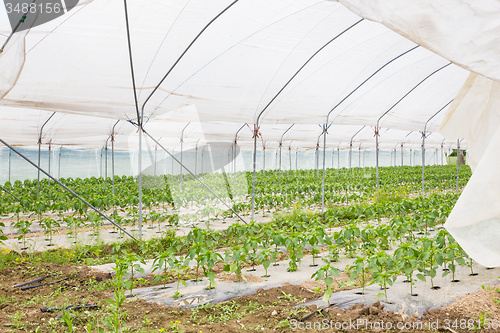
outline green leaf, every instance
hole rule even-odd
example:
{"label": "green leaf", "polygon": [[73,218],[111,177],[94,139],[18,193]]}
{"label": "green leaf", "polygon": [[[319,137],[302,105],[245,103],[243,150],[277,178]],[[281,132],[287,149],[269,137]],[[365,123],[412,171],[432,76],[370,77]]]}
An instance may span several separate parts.
{"label": "green leaf", "polygon": [[324,280],[325,284],[329,287],[333,284],[334,281],[332,277],[326,277]]}
{"label": "green leaf", "polygon": [[424,282],[426,282],[426,279],[424,275],[419,273],[420,274],[416,274],[416,277],[420,280]]}
{"label": "green leaf", "polygon": [[325,303],[330,304],[329,301],[329,300],[333,294],[333,292],[331,288],[327,287],[327,289],[326,289],[322,299]]}

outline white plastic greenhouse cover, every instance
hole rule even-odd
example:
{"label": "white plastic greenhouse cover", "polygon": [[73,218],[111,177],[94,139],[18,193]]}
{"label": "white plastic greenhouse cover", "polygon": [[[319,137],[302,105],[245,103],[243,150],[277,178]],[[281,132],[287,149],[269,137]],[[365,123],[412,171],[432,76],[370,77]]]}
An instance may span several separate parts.
{"label": "white plastic greenhouse cover", "polygon": [[430,0],[339,0],[346,6],[363,17],[380,22],[404,36],[437,53],[472,72],[449,109],[439,131],[448,138],[466,138],[468,143],[468,159],[474,173],[448,219],[445,226],[472,258],[483,265],[491,267],[500,265],[500,207],[498,203],[500,196],[500,175],[498,171],[500,143],[500,36],[500,2],[493,0],[477,1],[463,0],[434,1]]}
{"label": "white plastic greenhouse cover", "polygon": [[[500,235],[500,211],[495,211],[500,179],[495,171],[496,153],[500,138],[497,112],[500,48],[499,1],[445,0],[358,0],[322,1],[300,0],[236,1],[204,31],[144,107],[146,129],[171,148],[178,144],[181,129],[191,122],[186,138],[193,145],[198,139],[209,142],[234,140],[237,130],[246,122],[252,127],[262,110],[261,127],[262,141],[276,143],[291,124],[296,124],[287,137],[297,147],[315,148],[321,131],[318,124],[333,122],[327,137],[329,148],[346,144],[362,126],[366,126],[355,141],[373,147],[373,131],[377,123],[382,129],[381,143],[389,149],[402,142],[419,145],[423,129],[434,132],[443,118],[441,132],[449,139],[466,138],[475,172],[446,225],[464,248],[482,265],[500,265],[500,251],[495,239]],[[127,120],[136,121],[122,1],[95,0],[83,2],[69,13],[43,25],[15,34],[0,57],[0,137],[18,145],[36,145],[41,125],[56,111],[45,130],[44,142],[101,148],[108,139],[116,120],[120,120],[117,138],[123,136],[121,149],[136,148],[135,129]],[[140,106],[199,32],[233,1],[173,0],[168,1],[130,0],[129,7],[133,59]],[[239,134],[238,144],[244,149],[250,149],[252,136],[248,129]],[[11,31],[4,14],[0,14],[0,44]],[[425,143],[437,149],[445,138],[433,133]],[[485,214],[470,215],[483,206]],[[486,229],[491,241],[485,241],[482,234]]]}

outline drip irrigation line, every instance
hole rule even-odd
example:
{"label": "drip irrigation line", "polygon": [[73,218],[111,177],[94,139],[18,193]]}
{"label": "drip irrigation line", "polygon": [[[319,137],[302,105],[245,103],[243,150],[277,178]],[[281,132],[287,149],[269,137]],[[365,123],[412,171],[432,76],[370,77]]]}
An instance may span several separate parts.
{"label": "drip irrigation line", "polygon": [[4,187],[1,185],[0,184],[0,188],[7,193],[13,197],[17,200],[20,201],[20,199]]}
{"label": "drip irrigation line", "polygon": [[31,8],[31,5],[32,4],[33,4],[37,1],[35,0],[31,1],[33,2],[27,7],[28,8],[26,12],[24,12],[21,18],[9,36],[0,49],[0,54],[2,53],[5,48],[7,44],[10,40],[12,36],[16,33],[21,24],[24,23],[30,8]]}
{"label": "drip irrigation line", "polygon": [[45,307],[40,309],[42,313],[43,312],[53,312],[63,310],[79,309],[86,308],[97,308],[98,306],[99,305],[89,304],[88,303],[84,305],[74,305],[58,307]]}
{"label": "drip irrigation line", "polygon": [[54,274],[46,276],[41,277],[24,283],[18,284],[13,286],[13,288],[17,288],[21,287],[34,283],[39,282],[47,278],[61,275],[60,273],[58,274]]}
{"label": "drip irrigation line", "polygon": [[162,145],[153,137],[145,130],[143,129],[144,134],[145,134],[152,140],[162,149],[174,160],[183,168],[190,174],[201,184],[209,191],[223,204],[235,214],[243,223],[247,224],[247,222],[231,207],[218,195],[207,185],[190,170],[183,164],[172,154]]}
{"label": "drip irrigation line", "polygon": [[187,52],[198,39],[214,21],[215,21],[230,8],[240,0],[235,0],[225,8],[217,15],[213,19],[207,23],[204,27],[190,43],[183,52],[177,59],[157,85],[146,99],[141,108],[141,115],[145,114],[144,113],[144,109],[146,105],[165,80]]}
{"label": "drip irrigation line", "polygon": [[72,194],[75,197],[81,201],[86,205],[97,213],[102,217],[114,225],[121,230],[127,235],[134,240],[136,241],[138,240],[134,237],[115,222],[84,199],[69,188],[51,175],[43,169],[39,167],[29,159],[22,154],[2,139],[0,137],[0,142],[6,146],[13,151],[30,164],[42,172],[56,183]]}
{"label": "drip irrigation line", "polygon": [[65,278],[52,282],[43,284],[39,284],[26,286],[21,288],[23,291],[37,288],[45,286],[53,285],[69,279],[69,277],[65,277]]}
{"label": "drip irrigation line", "polygon": [[130,35],[130,33],[128,15],[127,0],[124,0],[124,6],[125,16],[126,26],[127,36],[128,46],[129,56],[130,66],[132,81],[134,97],[136,111],[137,119],[139,124],[142,128],[142,118],[140,118],[138,103],[136,88],[135,79],[134,68],[133,64],[132,49]]}

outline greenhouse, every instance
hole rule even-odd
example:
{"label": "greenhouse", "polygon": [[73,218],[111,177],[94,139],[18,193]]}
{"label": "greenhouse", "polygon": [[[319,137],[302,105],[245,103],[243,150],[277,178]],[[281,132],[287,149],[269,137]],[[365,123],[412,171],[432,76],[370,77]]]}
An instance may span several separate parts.
{"label": "greenhouse", "polygon": [[4,0],[0,15],[0,332],[133,332],[340,331],[466,332],[500,328],[500,275],[494,267],[500,266],[500,220],[498,163],[500,88],[500,5],[495,0],[337,0],[217,0],[115,1],[93,0]]}

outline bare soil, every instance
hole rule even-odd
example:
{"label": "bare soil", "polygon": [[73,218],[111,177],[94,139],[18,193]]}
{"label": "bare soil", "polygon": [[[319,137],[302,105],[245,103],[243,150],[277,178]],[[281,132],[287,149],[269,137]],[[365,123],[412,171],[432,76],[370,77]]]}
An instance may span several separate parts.
{"label": "bare soil", "polygon": [[[488,319],[491,326],[496,321],[500,326],[500,288],[486,288],[463,297],[447,307],[427,312],[421,318],[409,317],[402,312],[384,311],[384,304],[378,301],[370,306],[356,305],[345,311],[333,306],[317,312],[316,306],[297,308],[300,304],[322,297],[322,293],[315,293],[314,289],[325,286],[321,282],[307,281],[297,286],[288,284],[267,290],[259,289],[255,294],[208,306],[192,309],[169,307],[156,303],[150,303],[130,297],[122,307],[126,315],[123,321],[123,332],[177,332],[238,332],[242,330],[252,330],[264,332],[292,332],[294,327],[304,328],[296,331],[315,332],[324,330],[328,332],[398,332],[468,332],[472,331],[491,332],[497,330],[479,328],[478,320]],[[52,319],[64,311],[42,312],[40,308],[62,306],[92,304],[99,305],[97,309],[74,310],[70,312],[76,332],[85,332],[87,324],[95,333],[97,326],[111,332],[104,323],[111,313],[108,303],[104,301],[114,291],[109,287],[112,274],[95,272],[89,268],[66,265],[44,264],[37,266],[22,262],[0,271],[0,332],[69,332],[68,327],[62,321]],[[52,274],[61,274],[46,279],[40,283],[53,282],[65,277],[70,279],[54,284],[24,291],[12,286]],[[259,278],[246,273],[247,280],[258,282]],[[336,285],[349,278],[345,274],[336,280]],[[234,280],[235,275],[225,275],[228,281]],[[312,317],[302,322],[300,320],[313,313]],[[387,328],[389,322],[392,326],[391,330]]]}

